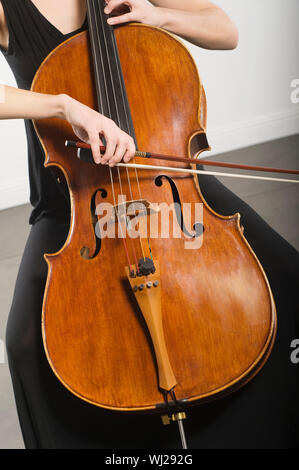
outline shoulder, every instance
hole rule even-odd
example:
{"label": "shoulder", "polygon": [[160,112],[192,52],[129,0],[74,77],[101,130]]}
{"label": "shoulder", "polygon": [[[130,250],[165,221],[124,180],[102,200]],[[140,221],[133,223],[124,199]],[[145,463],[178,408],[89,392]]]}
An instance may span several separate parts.
{"label": "shoulder", "polygon": [[6,49],[7,49],[8,45],[8,30],[6,21],[3,7],[1,1],[0,2],[0,46],[1,46]]}

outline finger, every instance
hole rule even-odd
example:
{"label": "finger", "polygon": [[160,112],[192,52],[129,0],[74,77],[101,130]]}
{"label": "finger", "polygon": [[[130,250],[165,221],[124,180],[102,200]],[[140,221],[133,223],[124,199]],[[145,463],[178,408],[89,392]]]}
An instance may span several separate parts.
{"label": "finger", "polygon": [[129,150],[127,150],[123,158],[124,163],[128,163],[133,157],[132,158],[131,154]]}
{"label": "finger", "polygon": [[114,166],[122,160],[126,152],[127,148],[125,144],[123,143],[119,143],[116,148],[116,149],[115,153],[113,157],[109,162],[109,166],[113,167]]}
{"label": "finger", "polygon": [[101,158],[100,147],[102,144],[102,142],[98,134],[94,134],[89,140],[89,141],[91,148],[94,161],[98,164],[101,163]]}
{"label": "finger", "polygon": [[136,150],[136,148],[134,143],[131,143],[125,154],[123,158],[124,162],[127,163],[132,160],[135,156]]}
{"label": "finger", "polygon": [[105,164],[112,159],[115,153],[117,142],[114,138],[110,138],[106,137],[106,142],[107,140],[106,146],[106,150],[103,156],[102,157],[102,163]]}
{"label": "finger", "polygon": [[130,7],[127,0],[108,0],[107,5],[104,9],[104,11],[107,15],[115,9],[121,6],[121,5],[125,5],[126,7]]}
{"label": "finger", "polygon": [[133,21],[133,15],[131,12],[122,15],[109,18],[108,19],[107,21],[109,25],[115,25],[129,22]]}

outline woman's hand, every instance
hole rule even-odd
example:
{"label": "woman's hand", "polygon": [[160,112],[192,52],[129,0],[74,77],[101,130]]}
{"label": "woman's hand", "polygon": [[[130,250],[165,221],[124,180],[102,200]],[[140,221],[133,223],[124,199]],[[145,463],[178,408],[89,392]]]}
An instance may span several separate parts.
{"label": "woman's hand", "polygon": [[[0,85],[0,115],[0,119],[37,119],[58,118],[67,120],[71,125],[77,137],[82,140],[91,145],[93,157],[96,163],[108,163],[113,166],[122,160],[129,162],[134,156],[136,150],[134,140],[129,135],[124,132],[110,119],[95,111],[87,106],[64,94],[54,95],[38,93],[4,85]],[[103,143],[101,137],[105,137],[106,143],[106,153],[101,157],[100,148]]]}
{"label": "woman's hand", "polygon": [[150,0],[155,6],[151,5],[145,0],[106,0],[107,5],[104,9],[105,14],[111,14],[107,21],[112,26],[130,22],[138,22],[161,28],[173,33],[190,42],[200,47],[207,49],[219,49],[223,50],[236,48],[238,43],[238,31],[236,27],[224,11],[210,0]]}
{"label": "woman's hand", "polygon": [[[75,134],[81,140],[91,145],[94,162],[103,164],[108,163],[111,167],[122,160],[127,163],[134,157],[136,149],[133,138],[124,132],[110,119],[68,96],[64,95],[64,118],[71,124]],[[106,153],[101,157],[100,148],[103,144],[101,136],[104,136],[106,141]]]}
{"label": "woman's hand", "polygon": [[130,22],[139,22],[147,24],[154,26],[160,26],[160,18],[159,11],[160,9],[149,4],[144,0],[106,0],[107,5],[103,11],[107,14],[112,14],[112,16],[107,20],[110,25],[115,25]]}

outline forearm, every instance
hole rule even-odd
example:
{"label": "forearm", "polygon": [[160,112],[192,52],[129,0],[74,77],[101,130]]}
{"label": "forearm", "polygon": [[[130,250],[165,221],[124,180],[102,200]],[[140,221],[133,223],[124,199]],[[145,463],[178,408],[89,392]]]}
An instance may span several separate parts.
{"label": "forearm", "polygon": [[32,119],[55,118],[65,118],[65,104],[67,99],[66,95],[51,95],[36,93],[4,85],[0,85],[0,119]]}
{"label": "forearm", "polygon": [[[31,119],[60,118],[68,121],[77,137],[81,140],[90,143],[95,163],[108,163],[113,166],[123,159],[127,163],[130,159],[134,157],[136,149],[133,138],[120,129],[112,120],[65,94],[52,95],[37,93],[7,86],[0,84],[0,119]],[[100,136],[104,136],[106,141],[106,150],[103,156],[100,152],[100,146],[104,144]]]}
{"label": "forearm", "polygon": [[106,0],[107,4],[104,11],[112,16],[107,20],[108,24],[113,25],[136,21],[165,29],[181,37],[198,46],[208,49],[234,49],[238,43],[238,30],[234,24],[222,9],[212,3],[208,0],[186,0],[183,2],[180,0],[151,0],[152,6],[145,0]]}
{"label": "forearm", "polygon": [[238,40],[238,33],[237,29],[228,17],[220,8],[214,7],[203,9],[199,11],[187,11],[156,7],[159,19],[159,27],[170,31],[196,45],[208,49],[233,49],[237,46]]}

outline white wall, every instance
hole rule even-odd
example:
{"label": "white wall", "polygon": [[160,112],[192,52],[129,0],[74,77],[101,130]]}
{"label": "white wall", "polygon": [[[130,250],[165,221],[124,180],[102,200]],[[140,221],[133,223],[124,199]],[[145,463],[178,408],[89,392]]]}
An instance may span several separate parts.
{"label": "white wall", "polygon": [[299,132],[299,106],[292,103],[290,97],[292,90],[290,86],[293,79],[299,78],[299,0],[218,0],[215,2],[224,9],[238,26],[240,38],[238,48],[233,51],[208,51],[199,49],[192,46],[191,51],[196,60],[207,93],[208,103],[208,134],[211,146],[216,153],[227,151]]}
{"label": "white wall", "polygon": [[[0,210],[22,204],[29,201],[29,188],[27,162],[27,148],[24,123],[22,120],[4,120],[0,122],[0,143],[2,141],[0,153],[0,163],[1,167],[0,174]],[[16,86],[14,78],[2,54],[0,54],[0,82],[12,86]]]}
{"label": "white wall", "polygon": [[[239,27],[240,41],[238,49],[234,51],[207,51],[191,46],[190,49],[195,58],[206,89],[208,100],[208,134],[214,153],[218,153],[293,134],[299,132],[299,104],[293,104],[290,99],[291,90],[290,85],[292,80],[299,77],[299,0],[215,0],[231,17]],[[15,121],[1,121],[0,126],[1,156],[0,189],[0,209],[28,202],[27,161],[23,123]],[[13,78],[4,59],[0,55],[0,82],[14,86]]]}

